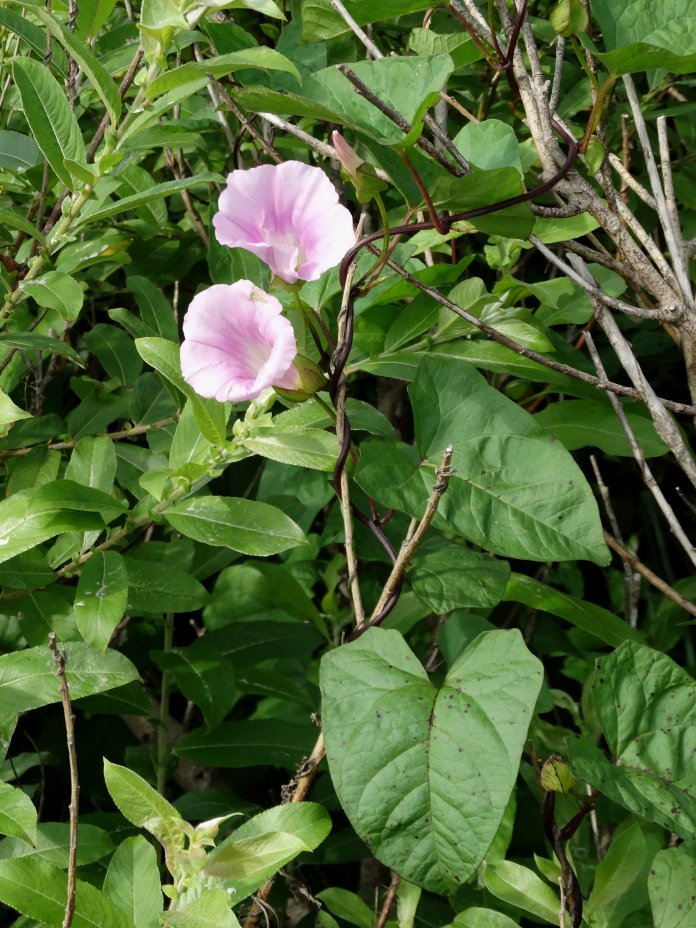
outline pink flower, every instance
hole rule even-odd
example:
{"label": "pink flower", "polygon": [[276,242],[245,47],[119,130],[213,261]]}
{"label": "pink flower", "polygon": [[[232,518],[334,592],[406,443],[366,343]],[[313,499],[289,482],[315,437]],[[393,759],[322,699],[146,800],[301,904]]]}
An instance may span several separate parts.
{"label": "pink flower", "polygon": [[184,379],[202,396],[223,401],[240,402],[255,399],[268,386],[292,390],[300,387],[300,376],[293,364],[297,354],[297,345],[291,323],[283,316],[280,302],[247,280],[240,280],[231,285],[215,285],[197,294],[192,300],[183,323],[184,341],[181,347],[181,366]]}
{"label": "pink flower", "polygon": [[326,174],[319,168],[289,160],[279,165],[263,165],[247,170],[237,170],[228,175],[226,188],[219,198],[219,210],[213,218],[216,237],[221,244],[250,251],[268,264],[275,275],[292,284],[299,279],[309,281],[318,279],[324,271],[336,265],[355,242],[350,212],[338,202],[337,192]]}

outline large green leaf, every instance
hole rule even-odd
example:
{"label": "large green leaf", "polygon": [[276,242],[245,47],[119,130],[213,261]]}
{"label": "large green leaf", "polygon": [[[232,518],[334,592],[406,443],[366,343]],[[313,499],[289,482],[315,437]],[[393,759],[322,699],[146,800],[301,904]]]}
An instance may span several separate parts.
{"label": "large green leaf", "polygon": [[82,568],[74,603],[74,613],[77,627],[85,640],[97,651],[104,653],[108,646],[112,633],[124,615],[128,599],[128,577],[123,557],[115,551],[95,552]]}
{"label": "large green leaf", "polygon": [[331,828],[331,819],[323,807],[315,803],[303,802],[281,805],[267,810],[255,816],[245,823],[208,855],[203,873],[226,880],[235,890],[235,902],[240,901],[260,887],[264,881],[300,853],[314,850],[327,836]]}
{"label": "large green leaf", "polygon": [[127,915],[133,928],[158,928],[160,923],[158,918],[163,903],[156,852],[153,846],[143,836],[135,836],[126,839],[117,849],[110,862],[104,883],[103,892],[113,903]]}
{"label": "large green leaf", "polygon": [[2,782],[0,786],[0,834],[17,837],[31,843],[35,841],[37,829],[37,810],[28,795],[22,790]]}
{"label": "large green leaf", "polygon": [[[29,858],[0,860],[0,900],[29,918],[51,928],[62,928],[67,896],[67,880],[63,871],[42,861]],[[76,906],[71,928],[133,928],[125,914],[91,884],[78,880],[76,887]]]}
{"label": "large green leaf", "polygon": [[355,830],[367,843],[377,858],[404,878],[434,892],[452,894],[478,869],[499,827],[516,778],[529,722],[541,685],[542,667],[526,648],[518,632],[496,631],[482,634],[458,657],[438,690],[398,632],[372,628],[356,641],[326,654],[321,664],[322,716],[327,755],[336,792]]}
{"label": "large green leaf", "polygon": [[193,539],[210,545],[228,547],[236,551],[255,556],[266,556],[278,553],[306,543],[305,535],[296,523],[277,508],[254,500],[213,496],[204,496],[175,504],[165,511],[165,516],[176,530]]}
{"label": "large green leaf", "polygon": [[658,829],[643,823],[635,821],[615,836],[608,850],[596,867],[594,884],[584,912],[590,924],[607,925],[621,925],[627,916],[645,906],[647,902],[647,879],[652,861],[661,844]]}
{"label": "large green leaf", "polygon": [[508,563],[485,556],[461,545],[438,542],[422,544],[417,550],[409,576],[416,595],[437,613],[445,613],[457,608],[489,608],[498,604],[503,597],[510,572]]}
{"label": "large green leaf", "polygon": [[[562,402],[552,403],[535,416],[536,421],[561,441],[568,450],[591,446],[597,447],[608,454],[632,456],[632,452],[618,417],[608,402],[597,400],[573,400]],[[627,404],[623,409],[645,457],[664,455],[669,449],[657,434],[649,416],[642,412],[643,407]]]}
{"label": "large green leaf", "polygon": [[19,492],[0,503],[0,563],[28,550],[56,535],[72,531],[86,531],[102,529],[105,523],[98,514],[90,512],[60,511],[57,506],[50,504],[40,505],[32,500],[31,492]]}
{"label": "large green leaf", "polygon": [[[54,657],[47,647],[36,647],[0,656],[0,714],[4,717],[13,716],[22,712],[60,701],[61,696]],[[79,642],[69,642],[61,646],[66,655],[66,676],[72,700],[118,687],[138,678],[137,668],[126,658],[115,650],[99,655],[86,644]]]}
{"label": "large green leaf", "polygon": [[218,79],[238,70],[246,68],[258,68],[266,70],[280,70],[291,74],[301,83],[301,77],[296,67],[288,58],[271,48],[258,46],[210,58],[200,62],[191,62],[164,73],[149,84],[147,90],[148,99],[153,99],[177,87],[198,81],[200,77],[211,74]]}
{"label": "large green leaf", "polygon": [[696,747],[696,681],[665,654],[633,642],[624,642],[613,654],[599,660],[592,691],[594,707],[614,761],[608,760],[602,752],[587,740],[569,741],[571,765],[577,776],[593,785],[609,798],[635,813],[641,815],[690,840],[696,831],[696,773],[693,762],[693,752]]}
{"label": "large green leaf", "polygon": [[114,802],[123,815],[133,824],[148,831],[169,851],[183,846],[185,823],[178,811],[139,775],[128,768],[113,763],[104,758],[104,775],[106,786]]}
{"label": "large green leaf", "polygon": [[64,48],[77,64],[102,101],[113,124],[117,124],[121,113],[121,99],[116,85],[108,72],[84,42],[65,26],[57,21],[43,5],[32,0],[8,0],[12,3],[25,8],[42,23],[45,28]]}
{"label": "large green leaf", "polygon": [[[349,31],[349,27],[343,18],[328,0],[302,0],[303,41],[323,41]],[[432,5],[428,0],[374,0],[368,3],[363,0],[346,0],[345,6],[354,20],[363,25],[385,19],[401,16],[410,12],[425,10]]]}
{"label": "large green leaf", "polygon": [[616,648],[625,641],[638,639],[640,634],[614,613],[595,604],[563,592],[525,575],[513,572],[508,581],[504,596],[504,601],[522,603],[532,609],[558,616],[609,645]]}
{"label": "large green leaf", "polygon": [[180,757],[211,766],[237,768],[270,765],[278,767],[293,768],[310,750],[317,733],[311,724],[303,725],[278,719],[266,719],[262,718],[235,722],[224,722],[209,733],[199,729],[183,736],[176,744],[175,753]]}
{"label": "large green leaf", "polygon": [[67,188],[74,189],[72,176],[66,165],[66,160],[85,163],[86,151],[80,131],[63,89],[42,63],[29,58],[15,58],[13,62],[13,76],[19,91],[25,115],[36,141],[57,177]]}
{"label": "large green leaf", "polygon": [[470,365],[425,358],[409,391],[414,409],[417,449],[377,441],[364,444],[355,479],[371,496],[386,505],[421,517],[436,479],[435,472],[445,446],[453,446],[453,472],[435,518],[477,544],[499,555],[544,561],[586,558],[602,565],[609,560],[595,499],[585,478],[567,451],[540,429],[529,414],[489,385]]}
{"label": "large green leaf", "polygon": [[696,70],[696,10],[691,0],[662,0],[656,3],[652,0],[591,0],[592,13],[600,25],[604,44],[608,52],[598,55],[608,69],[615,74],[643,71],[659,68],[678,73],[688,73]]}
{"label": "large green leaf", "polygon": [[696,850],[692,845],[682,844],[681,846],[659,851],[654,857],[648,878],[648,887],[655,928],[696,928]]}
{"label": "large green leaf", "polygon": [[449,55],[437,55],[430,57],[390,57],[377,60],[350,63],[351,71],[389,106],[400,114],[413,127],[407,136],[393,122],[358,93],[348,79],[334,67],[325,69],[304,80],[301,94],[282,94],[257,87],[240,91],[237,98],[242,105],[250,109],[298,115],[311,115],[362,131],[381,144],[401,147],[412,145],[419,136],[424,115],[436,101],[454,66]]}

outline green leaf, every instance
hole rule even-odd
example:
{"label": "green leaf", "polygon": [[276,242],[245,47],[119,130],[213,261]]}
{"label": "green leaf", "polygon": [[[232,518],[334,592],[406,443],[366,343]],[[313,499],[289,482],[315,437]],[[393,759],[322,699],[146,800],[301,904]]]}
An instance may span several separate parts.
{"label": "green leaf", "polygon": [[514,921],[508,916],[500,912],[487,908],[471,907],[458,914],[452,924],[451,928],[517,928],[518,923]]}
{"label": "green leaf", "polygon": [[59,511],[64,509],[82,512],[99,512],[107,522],[122,514],[127,507],[127,500],[118,499],[100,490],[80,484],[75,481],[66,479],[53,481],[45,484],[38,489],[31,499],[31,508],[37,512]]}
{"label": "green leaf", "polygon": [[28,58],[15,58],[13,62],[13,76],[20,95],[25,115],[36,141],[57,177],[68,189],[75,189],[73,179],[64,162],[69,159],[85,164],[86,152],[81,133],[63,89],[42,63]]}
{"label": "green leaf", "polygon": [[195,611],[203,607],[207,602],[209,597],[205,587],[187,573],[162,563],[150,563],[134,557],[127,557],[123,559],[128,575],[128,611],[160,613],[168,612],[178,613]]}
{"label": "green leaf", "polygon": [[523,177],[523,172],[517,139],[511,126],[496,119],[489,118],[477,123],[468,122],[452,140],[469,163],[480,169],[490,170],[503,167],[512,167]]}
{"label": "green leaf", "polygon": [[336,437],[320,429],[306,428],[295,431],[283,431],[276,427],[254,429],[249,437],[239,443],[253,453],[282,463],[330,472],[335,468],[337,454]]}
{"label": "green leaf", "polygon": [[144,277],[135,275],[127,277],[127,285],[134,295],[140,311],[142,320],[155,333],[163,338],[176,343],[179,338],[178,328],[171,303],[162,293],[160,289],[148,279]]}
{"label": "green leaf", "polygon": [[648,887],[655,928],[696,928],[696,849],[686,844],[660,851],[654,857],[648,878]]}
{"label": "green leaf", "polygon": [[80,37],[84,39],[93,38],[107,21],[116,4],[117,0],[82,0],[78,10],[76,25],[76,30]]}
{"label": "green leaf", "polygon": [[0,503],[0,563],[26,551],[59,534],[72,531],[87,531],[101,529],[105,526],[99,515],[83,512],[56,511],[55,505],[38,506],[34,504],[30,493],[25,491],[14,495]]}
{"label": "green leaf", "polygon": [[[0,858],[5,859],[14,858],[31,857],[65,870],[69,867],[70,843],[70,827],[68,823],[49,822],[38,825],[36,840],[31,844],[16,838],[10,838],[0,843]],[[114,846],[109,835],[105,830],[89,824],[79,824],[78,832],[77,865],[84,866],[104,858],[113,852]]]}
{"label": "green leaf", "polygon": [[104,881],[103,892],[128,918],[133,928],[159,928],[159,914],[162,908],[162,896],[157,858],[154,847],[142,836],[136,836],[125,839],[118,847],[112,858]]}
{"label": "green leaf", "polygon": [[184,822],[177,810],[140,776],[128,768],[114,764],[105,758],[104,763],[104,777],[107,788],[112,799],[125,818],[137,827],[144,829],[154,836],[169,852],[173,849],[183,847],[184,833]]}
{"label": "green leaf", "polygon": [[235,890],[235,901],[240,901],[250,895],[278,870],[301,853],[314,850],[327,836],[331,828],[331,820],[326,811],[315,803],[302,802],[275,807],[251,819],[234,832],[232,836],[210,852],[203,870],[204,874],[222,879],[231,884]]}
{"label": "green leaf", "polygon": [[184,696],[200,708],[209,731],[221,723],[240,695],[235,683],[234,671],[231,662],[215,652],[214,647],[195,650],[195,643],[191,647],[172,650],[168,652],[154,652],[152,656],[160,668],[171,675]]}
{"label": "green leaf", "polygon": [[0,834],[17,837],[31,843],[35,843],[37,832],[37,810],[28,795],[22,790],[3,782],[0,786]]}
{"label": "green leaf", "polygon": [[[459,213],[502,202],[524,192],[518,168],[506,166],[487,169],[476,169],[464,176],[440,175],[432,185],[431,193],[434,204]],[[493,211],[489,214],[467,220],[468,227],[473,227],[489,234],[495,234],[510,238],[526,239],[533,229],[534,217],[527,202]]]}
{"label": "green leaf", "polygon": [[4,391],[0,388],[0,433],[5,434],[8,430],[6,427],[17,421],[24,419],[32,418],[31,414],[17,406]]}
{"label": "green leaf", "polygon": [[[10,130],[0,130],[0,167],[17,171],[23,171],[38,164],[42,157],[41,150],[32,137]],[[40,235],[31,224],[27,223],[33,230],[30,234],[35,236]],[[5,222],[4,217],[0,221]],[[0,10],[0,15],[4,12]]]}
{"label": "green leaf", "polygon": [[418,452],[405,446],[376,442],[364,443],[355,479],[366,492],[383,504],[420,518],[436,480],[435,470],[447,445],[453,446],[453,472],[433,524],[445,523],[469,540],[499,555],[543,561],[585,558],[604,565],[610,557],[603,538],[596,501],[585,478],[567,451],[540,429],[529,414],[489,385],[470,365],[426,357],[409,391],[413,404]]}
{"label": "green leaf", "polygon": [[222,546],[254,556],[266,556],[284,551],[306,543],[305,535],[296,523],[275,507],[253,500],[213,496],[207,496],[187,500],[169,507],[164,514],[172,526],[186,536],[213,546]]}
{"label": "green leaf", "polygon": [[65,479],[108,493],[111,491],[116,471],[116,455],[113,441],[103,436],[89,436],[79,440],[73,450],[65,472]]}
{"label": "green leaf", "polygon": [[[73,58],[102,101],[113,125],[117,124],[121,114],[121,99],[116,85],[106,69],[95,57],[89,48],[72,32],[65,26],[57,21],[43,6],[30,0],[7,0],[31,11],[32,15],[41,21],[47,30],[65,49],[69,56]],[[75,161],[84,161],[84,158],[76,158]]]}
{"label": "green leaf", "polygon": [[560,902],[554,890],[530,869],[508,860],[504,860],[485,868],[483,872],[483,879],[485,886],[495,897],[540,919],[553,925],[557,922],[560,909]]}
{"label": "green leaf", "polygon": [[21,349],[25,351],[48,351],[66,358],[72,361],[81,367],[85,366],[79,354],[65,342],[60,339],[34,332],[18,333],[0,333],[0,344]]}
{"label": "green leaf", "polygon": [[687,73],[696,71],[696,13],[690,0],[670,0],[656,4],[648,0],[591,0],[592,12],[600,26],[605,47],[608,51],[598,57],[612,73],[618,74],[655,69],[664,69],[676,73]]}
{"label": "green leaf", "polygon": [[646,883],[652,860],[662,843],[655,829],[651,834],[640,822],[634,822],[615,836],[607,852],[597,865],[593,887],[584,912],[590,921],[596,919],[607,925],[621,925],[628,915],[642,908],[648,901]]}
{"label": "green leaf", "polygon": [[445,613],[457,608],[490,608],[502,601],[510,571],[508,563],[484,556],[461,545],[434,543],[419,546],[414,557],[412,569],[408,575],[416,595],[436,613]]}
{"label": "green leaf", "polygon": [[354,893],[341,888],[332,887],[319,893],[317,897],[334,916],[360,928],[372,928],[374,921],[374,914],[368,905],[358,896]]}
{"label": "green leaf", "polygon": [[219,183],[222,179],[219,174],[203,173],[190,177],[186,177],[153,185],[147,190],[119,199],[88,214],[74,224],[74,230],[82,229],[88,224],[125,212],[136,209],[151,202],[165,198],[183,190],[202,184]]}
{"label": "green leaf", "polygon": [[[17,35],[35,54],[39,61],[43,59],[46,49],[46,41],[45,32],[25,17],[19,14],[0,7],[0,26],[4,27]],[[51,59],[51,68],[63,78],[67,75],[67,59],[61,48],[55,47]]]}
{"label": "green leaf", "polygon": [[503,599],[506,601],[522,603],[532,609],[541,611],[561,618],[613,647],[617,647],[627,640],[636,640],[641,636],[616,614],[597,605],[562,592],[525,575],[513,572],[509,578]]}
{"label": "green leaf", "polygon": [[388,105],[398,112],[413,128],[406,136],[392,121],[356,92],[349,80],[334,67],[319,71],[315,76],[303,79],[302,94],[283,94],[258,87],[243,89],[235,96],[242,107],[256,111],[267,111],[301,116],[308,115],[362,131],[381,144],[402,147],[413,145],[420,134],[423,119],[428,110],[436,101],[454,66],[449,55],[438,55],[430,58],[393,56],[375,61],[351,62],[350,67],[357,77]]}
{"label": "green leaf", "polygon": [[189,399],[196,422],[203,435],[213,444],[220,445],[224,442],[227,413],[224,404],[212,399],[205,399],[199,396],[195,392],[184,380],[181,373],[179,346],[163,338],[148,337],[136,339],[135,345],[143,360],[155,369]]}
{"label": "green leaf", "polygon": [[316,737],[316,730],[310,725],[303,725],[278,719],[257,719],[237,722],[226,722],[218,726],[209,734],[199,729],[184,736],[177,741],[175,749],[177,756],[199,763],[228,768],[238,768],[262,765],[291,768],[310,752],[313,741]]}
{"label": "green leaf", "polygon": [[49,271],[39,278],[30,281],[22,282],[21,287],[22,291],[33,298],[39,306],[57,310],[66,321],[70,323],[74,322],[78,317],[84,301],[84,294],[82,289],[72,277],[57,271]]}
{"label": "green leaf", "polygon": [[[349,27],[341,16],[332,6],[329,0],[302,0],[303,41],[324,41],[349,31]],[[346,0],[345,5],[353,19],[362,25],[403,15],[410,12],[425,10],[432,5],[426,0],[379,0],[379,2],[366,3],[361,0]]]}
{"label": "green leaf", "polygon": [[597,787],[602,794],[632,812],[656,822],[690,841],[696,829],[696,778],[694,774],[692,749],[696,720],[696,684],[693,677],[662,653],[633,642],[624,642],[615,652],[599,660],[592,690],[594,708],[614,759],[613,764],[587,740],[569,741],[570,762],[576,776]]}
{"label": "green leaf", "polygon": [[[575,400],[549,404],[543,411],[535,415],[535,421],[559,439],[569,451],[593,445],[608,454],[632,457],[632,452],[618,417],[608,402],[585,400]],[[665,454],[669,450],[657,433],[651,419],[641,408],[625,403],[624,411],[644,455],[649,458]]]}
{"label": "green leaf", "polygon": [[[41,232],[32,223],[25,219],[22,215],[11,209],[2,209],[0,212],[0,225],[7,226],[14,229],[18,229],[35,239],[44,246],[45,240]],[[0,167],[7,166],[12,167],[12,165],[3,165],[3,156],[2,151],[3,141],[2,137],[3,133],[0,131]],[[15,136],[19,134],[10,132],[3,134]],[[24,135],[18,138],[25,139]]]}
{"label": "green leaf", "polygon": [[147,86],[147,99],[153,99],[175,88],[198,80],[203,76],[211,74],[218,79],[236,71],[245,68],[259,68],[265,70],[279,70],[292,74],[301,84],[302,78],[296,67],[288,58],[271,48],[259,46],[210,58],[200,62],[191,62],[163,73]]}
{"label": "green leaf", "polygon": [[230,904],[233,900],[225,890],[216,888],[202,888],[204,889],[187,890],[178,897],[176,912],[167,911],[166,915],[167,923],[171,928],[240,928],[239,922],[230,908]]}
{"label": "green leaf", "polygon": [[[54,658],[46,646],[42,646],[0,656],[0,699],[3,709],[3,715],[9,716],[60,701],[60,689],[57,678]],[[133,664],[118,652],[108,651],[101,656],[86,644],[79,642],[68,642],[61,646],[67,657],[66,676],[72,700],[125,685],[139,676]]]}
{"label": "green leaf", "polygon": [[325,655],[321,661],[322,716],[326,750],[335,790],[353,826],[377,858],[407,880],[434,892],[452,894],[477,870],[495,836],[515,782],[529,722],[541,684],[542,666],[527,650],[518,632],[494,631],[480,635],[456,660],[440,689],[436,689],[398,632],[372,628],[355,641]]}
{"label": "green leaf", "polygon": [[111,378],[118,380],[122,385],[131,385],[136,381],[142,369],[142,361],[134,346],[133,341],[123,330],[117,327],[102,323],[98,323],[92,327],[90,331],[84,334],[84,339],[90,351],[94,354]]}
{"label": "green leaf", "polygon": [[96,552],[82,568],[75,598],[74,611],[77,627],[86,642],[99,652],[104,653],[108,646],[112,633],[125,613],[128,597],[128,578],[123,558],[116,551]]}
{"label": "green leaf", "polygon": [[463,32],[441,33],[436,32],[429,28],[413,28],[409,36],[408,46],[411,51],[420,56],[427,56],[447,54],[451,57],[456,69],[460,68],[479,60],[483,57],[483,53],[470,36]]}
{"label": "green leaf", "polygon": [[[42,861],[23,858],[0,861],[0,900],[26,916],[52,928],[61,928],[65,912],[67,896],[67,882],[63,871]],[[125,915],[91,884],[78,880],[76,884],[76,907],[71,928],[131,928]]]}

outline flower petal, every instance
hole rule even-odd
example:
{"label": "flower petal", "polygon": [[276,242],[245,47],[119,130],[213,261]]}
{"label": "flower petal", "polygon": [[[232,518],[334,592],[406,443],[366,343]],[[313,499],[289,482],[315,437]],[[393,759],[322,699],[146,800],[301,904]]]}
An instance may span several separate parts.
{"label": "flower petal", "polygon": [[286,381],[298,350],[291,324],[282,314],[282,307],[277,299],[261,290],[249,281],[241,280],[232,285],[216,285],[196,295],[190,305],[184,320],[184,342],[181,348],[181,364],[183,377],[200,395],[226,401],[239,402],[256,398],[266,388]]}
{"label": "flower petal", "polygon": [[319,168],[295,161],[289,161],[278,165],[264,165],[244,171],[235,171],[228,175],[226,188],[220,196],[218,213],[212,218],[216,236],[220,244],[247,249],[268,263],[274,274],[290,283],[301,280],[315,280],[326,270],[336,265],[354,242],[353,223],[349,211],[338,202],[337,192],[326,174]]}

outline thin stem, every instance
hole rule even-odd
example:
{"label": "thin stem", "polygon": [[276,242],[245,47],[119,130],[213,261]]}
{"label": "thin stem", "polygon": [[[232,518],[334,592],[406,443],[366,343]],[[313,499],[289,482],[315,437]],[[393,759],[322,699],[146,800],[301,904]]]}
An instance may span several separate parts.
{"label": "thin stem", "polygon": [[[162,671],[159,722],[157,734],[157,756],[156,787],[159,794],[164,795],[167,778],[167,769],[169,756],[168,745],[168,732],[169,704],[171,685],[171,676],[167,670]],[[173,613],[167,613],[164,618],[163,650],[165,654],[171,652],[173,646],[174,624],[174,617]]]}
{"label": "thin stem", "polygon": [[623,546],[618,540],[609,533],[604,530],[604,537],[608,546],[619,555],[623,561],[644,578],[664,595],[692,615],[696,617],[696,605],[685,598]]}
{"label": "thin stem", "polygon": [[377,920],[376,920],[374,928],[385,928],[394,904],[401,879],[399,875],[392,871],[390,884]]}
{"label": "thin stem", "polygon": [[[124,438],[128,438],[147,433],[152,429],[163,428],[177,421],[177,416],[171,416],[153,423],[115,432],[108,432],[101,436],[116,441]],[[7,457],[20,457],[30,453],[37,446],[30,446],[6,451],[0,451],[0,458]],[[49,450],[64,450],[74,448],[77,443],[77,439],[60,442],[49,443],[47,446]]]}
{"label": "thin stem", "polygon": [[69,844],[69,860],[67,874],[67,896],[62,928],[70,928],[75,910],[78,835],[79,785],[77,759],[75,744],[74,721],[68,684],[65,674],[66,662],[66,653],[58,651],[55,632],[50,632],[49,637],[49,647],[53,655],[60,686],[61,702],[63,710],[70,772],[70,802],[69,811],[70,821]]}
{"label": "thin stem", "polygon": [[444,449],[440,464],[436,469],[436,481],[427,503],[425,511],[420,521],[413,520],[392,569],[390,575],[374,608],[369,622],[354,632],[350,640],[357,637],[370,627],[379,624],[387,607],[399,588],[404,573],[416,548],[420,543],[430,525],[439,505],[441,499],[447,489],[452,472],[451,465],[453,450],[449,445]]}

